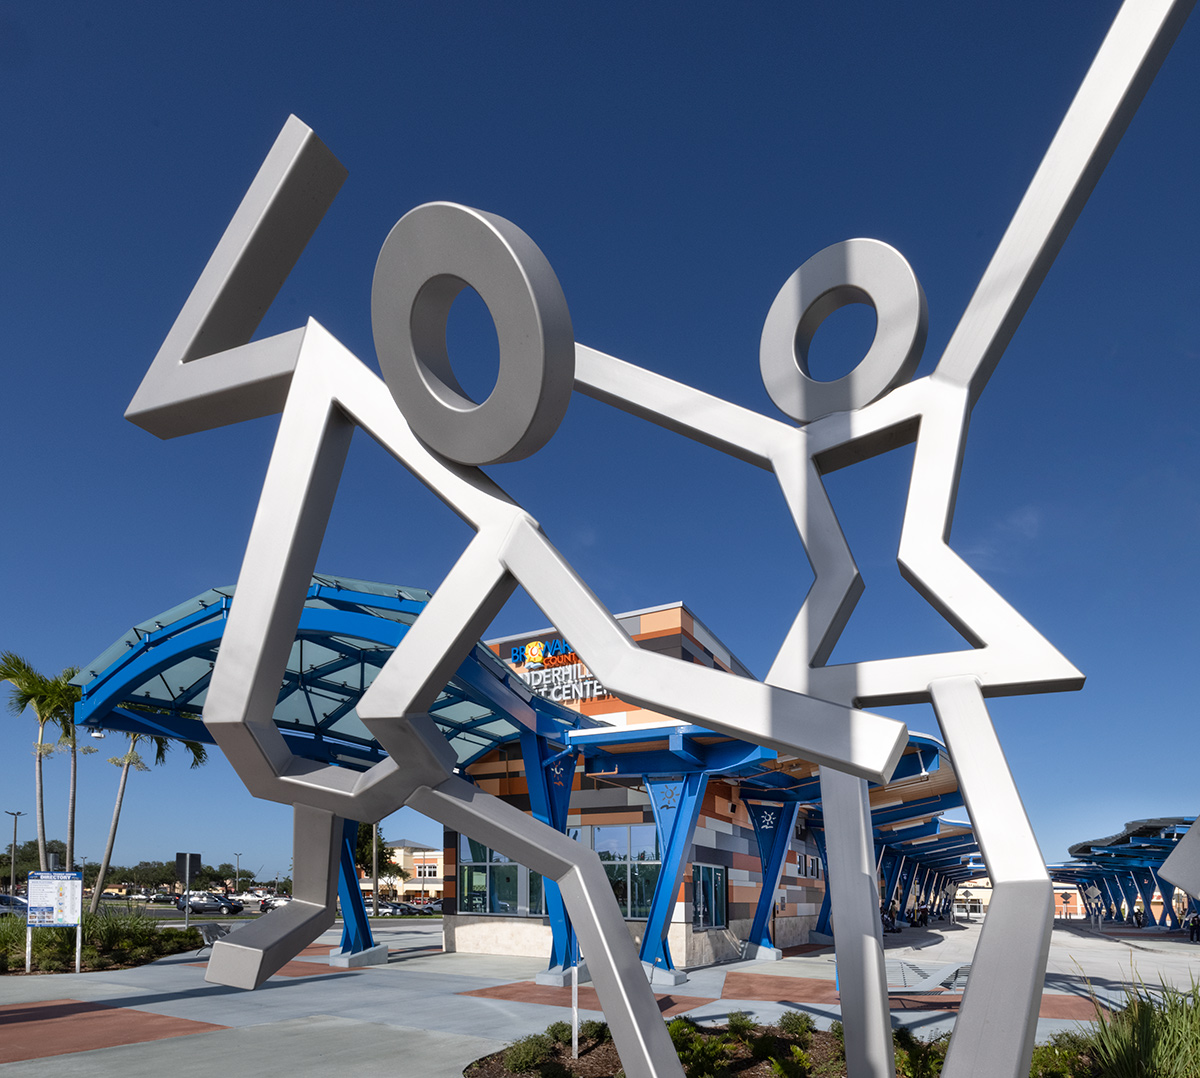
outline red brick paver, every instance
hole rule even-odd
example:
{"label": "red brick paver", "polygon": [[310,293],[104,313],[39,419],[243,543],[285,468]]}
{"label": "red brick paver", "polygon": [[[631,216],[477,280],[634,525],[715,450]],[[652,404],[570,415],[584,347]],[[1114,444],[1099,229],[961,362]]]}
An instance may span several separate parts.
{"label": "red brick paver", "polygon": [[0,1063],[37,1059],[123,1045],[140,1043],[224,1029],[228,1027],[125,1008],[118,1008],[67,999],[0,1006]]}
{"label": "red brick paver", "polygon": [[[571,988],[539,985],[531,981],[524,981],[495,987],[464,992],[460,995],[500,999],[560,1007],[571,1007]],[[664,994],[655,996],[661,1013],[669,1017],[715,1001],[708,998]],[[595,988],[581,985],[577,991],[580,1009],[603,1012]]]}

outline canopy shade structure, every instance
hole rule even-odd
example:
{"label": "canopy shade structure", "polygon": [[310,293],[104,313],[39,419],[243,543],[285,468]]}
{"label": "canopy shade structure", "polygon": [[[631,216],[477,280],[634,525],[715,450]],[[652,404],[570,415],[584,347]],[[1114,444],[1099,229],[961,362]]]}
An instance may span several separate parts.
{"label": "canopy shade structure", "polygon": [[[273,716],[294,754],[365,771],[384,755],[356,713],[356,705],[431,596],[422,589],[344,577],[313,575]],[[157,735],[213,743],[200,718],[235,588],[215,587],[130,629],[83,669],[76,679],[83,696],[76,708],[76,724],[85,728]],[[464,767],[506,741],[514,740],[523,726],[551,739],[562,740],[568,730],[596,726],[595,721],[534,694],[483,645],[475,645],[429,711]]]}
{"label": "canopy shade structure", "polygon": [[[872,830],[877,852],[891,850],[902,854],[909,861],[935,870],[948,881],[960,881],[986,874],[971,824],[943,820],[945,812],[964,808],[962,793],[945,745],[936,737],[910,732],[908,744],[888,784],[871,786],[869,793]],[[770,769],[742,782],[742,797],[798,803],[807,808],[806,825],[815,830],[823,830],[818,769],[812,763],[796,760],[781,760]]]}
{"label": "canopy shade structure", "polygon": [[[1174,816],[1131,821],[1117,834],[1074,844],[1068,849],[1073,860],[1046,866],[1051,878],[1059,883],[1071,884],[1078,888],[1088,906],[1098,901],[1105,911],[1105,920],[1110,918],[1110,910],[1125,905],[1131,914],[1139,896],[1150,927],[1170,924],[1176,927],[1177,917],[1171,905],[1176,886],[1160,874],[1163,864],[1197,819],[1191,816]],[[1161,921],[1150,911],[1155,890],[1160,893],[1163,905]],[[1200,909],[1199,895],[1187,894],[1189,909]]]}

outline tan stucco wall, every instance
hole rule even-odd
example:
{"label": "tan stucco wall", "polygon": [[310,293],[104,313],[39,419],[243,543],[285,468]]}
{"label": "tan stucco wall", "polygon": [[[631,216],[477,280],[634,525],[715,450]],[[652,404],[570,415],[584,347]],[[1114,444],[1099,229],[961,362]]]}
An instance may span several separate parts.
{"label": "tan stucco wall", "polygon": [[548,957],[551,951],[552,937],[548,922],[544,919],[480,915],[452,915],[443,918],[444,950],[450,952]]}

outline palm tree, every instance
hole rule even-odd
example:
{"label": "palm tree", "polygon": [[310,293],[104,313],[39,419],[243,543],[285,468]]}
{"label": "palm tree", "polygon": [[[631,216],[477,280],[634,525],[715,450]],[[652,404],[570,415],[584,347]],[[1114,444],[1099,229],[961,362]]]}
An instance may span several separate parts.
{"label": "palm tree", "polygon": [[80,688],[69,683],[79,670],[70,666],[52,679],[34,669],[31,664],[15,653],[7,651],[0,654],[0,681],[8,681],[12,687],[8,708],[15,714],[21,714],[27,708],[32,710],[38,723],[38,739],[35,745],[35,808],[40,869],[45,872],[48,866],[46,845],[43,789],[42,759],[54,751],[54,746],[46,744],[44,737],[46,723],[52,722],[59,726],[63,741],[70,746],[72,759],[68,825],[67,868],[71,867],[73,848],[76,760],[74,742],[73,713],[74,705],[80,698]]}
{"label": "palm tree", "polygon": [[[90,904],[90,912],[96,914],[104,885],[114,846],[129,770],[146,771],[150,770],[135,748],[140,740],[147,739],[155,744],[155,764],[160,765],[164,763],[173,740],[159,735],[130,734],[129,748],[123,756],[110,758],[108,762],[121,768],[121,772],[114,810],[106,847],[99,869]],[[183,741],[191,756],[191,768],[200,767],[207,759],[207,752],[202,744],[192,741]]]}
{"label": "palm tree", "polygon": [[[79,754],[95,754],[98,750],[92,746],[78,747],[72,706],[80,699],[80,689],[76,686],[68,686],[75,692],[71,701],[72,709],[61,716],[56,716],[54,720],[60,729],[58,748],[68,752],[70,757],[70,769],[68,799],[66,851],[66,870],[73,871],[75,866],[74,853],[76,810],[77,770],[77,758]],[[59,677],[73,676],[77,671],[73,668],[66,669]]]}

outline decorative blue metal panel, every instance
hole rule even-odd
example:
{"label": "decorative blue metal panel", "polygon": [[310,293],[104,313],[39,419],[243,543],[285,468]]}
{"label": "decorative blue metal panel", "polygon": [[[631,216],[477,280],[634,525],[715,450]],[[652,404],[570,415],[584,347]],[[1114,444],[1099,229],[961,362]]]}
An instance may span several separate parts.
{"label": "decorative blue metal panel", "polygon": [[674,909],[682,876],[690,851],[692,839],[708,779],[708,772],[689,772],[677,780],[646,776],[645,781],[650,797],[659,838],[662,864],[652,900],[640,952],[641,960],[659,969],[670,970],[674,968],[667,939],[671,915]]}
{"label": "decorative blue metal panel", "polygon": [[[561,752],[543,737],[526,728],[521,728],[520,738],[532,813],[535,818],[565,834],[571,790],[575,771],[576,752]],[[552,880],[543,878],[542,884],[546,911],[552,930],[552,948],[549,967],[567,969],[577,961],[578,945],[558,885]]]}
{"label": "decorative blue metal panel", "polygon": [[749,936],[750,943],[769,948],[774,946],[769,929],[770,915],[778,882],[787,853],[799,805],[794,802],[782,805],[745,802],[758,842],[762,876],[760,893]]}
{"label": "decorative blue metal panel", "polygon": [[341,953],[358,953],[373,947],[374,943],[361,889],[358,880],[354,858],[359,824],[356,820],[344,820],[343,825],[343,838],[340,851],[338,888],[343,920],[343,932],[341,942]]}

